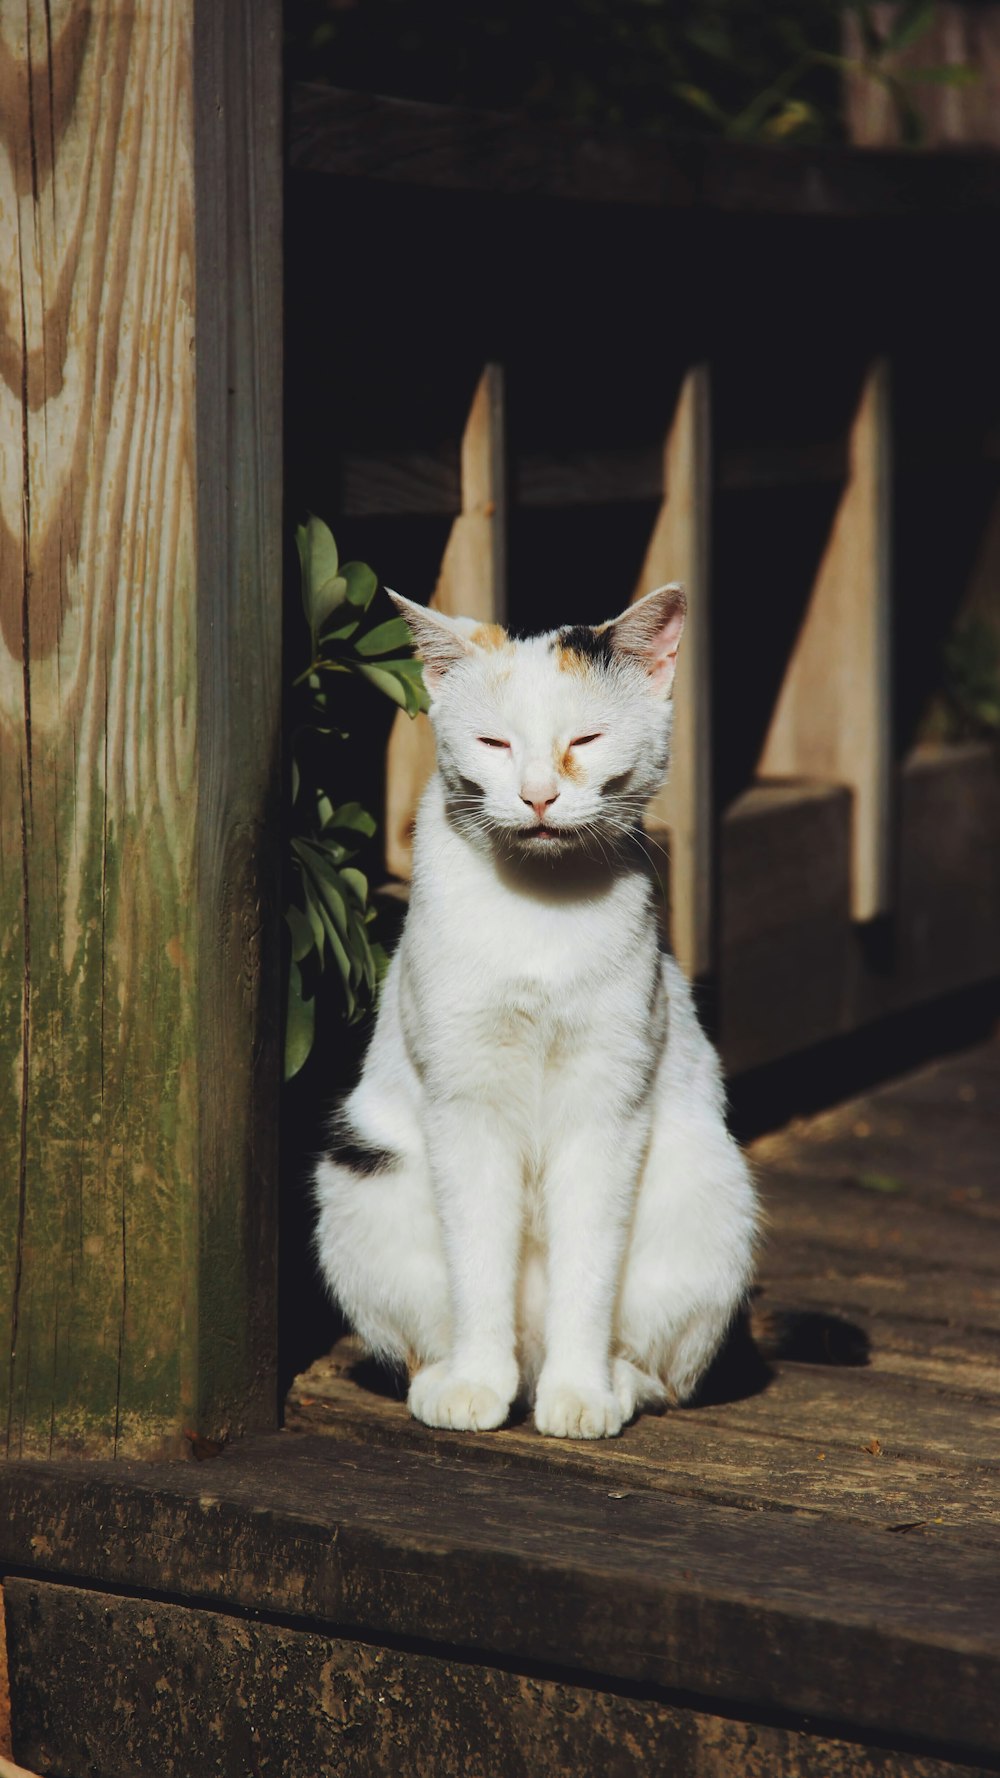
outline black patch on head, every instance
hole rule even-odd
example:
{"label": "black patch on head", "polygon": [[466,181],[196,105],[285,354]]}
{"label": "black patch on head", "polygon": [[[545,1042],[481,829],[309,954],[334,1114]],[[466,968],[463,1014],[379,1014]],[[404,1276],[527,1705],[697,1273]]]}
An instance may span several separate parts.
{"label": "black patch on head", "polygon": [[610,627],[598,630],[586,625],[565,627],[557,633],[556,646],[575,652],[599,665],[610,664],[614,652]]}
{"label": "black patch on head", "polygon": [[395,1152],[366,1140],[344,1115],[340,1115],[335,1121],[332,1133],[330,1157],[333,1161],[365,1177],[390,1171],[401,1166],[401,1157]]}

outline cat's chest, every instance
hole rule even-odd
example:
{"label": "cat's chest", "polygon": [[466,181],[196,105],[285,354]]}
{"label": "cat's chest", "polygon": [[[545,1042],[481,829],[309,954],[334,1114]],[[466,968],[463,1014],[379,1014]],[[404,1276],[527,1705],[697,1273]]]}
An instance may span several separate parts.
{"label": "cat's chest", "polygon": [[419,933],[425,1000],[432,1002],[451,1027],[465,1029],[471,1039],[486,1034],[506,1047],[525,1045],[556,1051],[566,1048],[568,1034],[608,1018],[610,1001],[641,990],[645,946],[636,942],[635,924],[616,917],[611,909],[532,907],[495,898],[492,905],[478,904],[474,918],[444,917]]}

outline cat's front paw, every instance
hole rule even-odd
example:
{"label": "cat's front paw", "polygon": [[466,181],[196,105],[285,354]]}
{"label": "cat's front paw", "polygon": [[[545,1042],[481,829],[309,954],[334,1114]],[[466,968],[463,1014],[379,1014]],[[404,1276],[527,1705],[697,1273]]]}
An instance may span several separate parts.
{"label": "cat's front paw", "polygon": [[623,1420],[622,1406],[613,1391],[554,1382],[549,1384],[542,1381],[539,1385],[534,1412],[535,1425],[539,1432],[547,1436],[574,1438],[597,1438],[615,1436],[621,1431]]}
{"label": "cat's front paw", "polygon": [[414,1417],[430,1427],[463,1431],[491,1430],[501,1426],[508,1416],[513,1395],[506,1396],[488,1383],[469,1379],[457,1373],[446,1363],[442,1362],[425,1367],[414,1376],[408,1393],[408,1406]]}

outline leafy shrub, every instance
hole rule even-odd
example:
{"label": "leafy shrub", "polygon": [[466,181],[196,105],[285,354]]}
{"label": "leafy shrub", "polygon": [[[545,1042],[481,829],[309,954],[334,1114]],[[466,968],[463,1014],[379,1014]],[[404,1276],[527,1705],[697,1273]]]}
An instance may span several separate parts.
{"label": "leafy shrub", "polygon": [[[934,23],[935,0],[900,0],[891,8],[866,0],[592,0],[483,0],[471,7],[462,0],[285,0],[285,61],[291,77],[410,98],[632,129],[647,134],[693,133],[742,140],[817,142],[844,138],[842,75],[874,81],[889,91],[904,143],[919,143],[923,126],[913,82],[961,84],[975,75],[966,67],[915,68],[907,65],[906,54]],[[858,54],[844,57],[844,14],[855,16]]]}
{"label": "leafy shrub", "polygon": [[367,620],[379,585],[372,568],[361,562],[340,563],[334,536],[322,520],[312,517],[295,532],[301,570],[302,603],[308,635],[308,662],[293,678],[294,722],[290,748],[290,809],[285,918],[290,933],[284,1073],[287,1081],[302,1068],[314,1044],[317,993],[333,993],[348,1021],[355,1021],[374,1000],[387,958],[369,933],[375,911],[370,903],[368,879],[354,861],[376,830],[376,820],[356,801],[335,802],[331,794],[335,743],[348,737],[332,721],[328,675],[350,673],[367,681],[413,716],[428,706],[419,662],[412,657],[410,632],[402,619],[394,616],[371,625]]}

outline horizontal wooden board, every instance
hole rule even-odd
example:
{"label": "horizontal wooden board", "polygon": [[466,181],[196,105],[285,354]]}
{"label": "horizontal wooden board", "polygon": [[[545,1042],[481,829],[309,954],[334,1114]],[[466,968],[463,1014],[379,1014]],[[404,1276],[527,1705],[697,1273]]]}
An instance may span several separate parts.
{"label": "horizontal wooden board", "polygon": [[10,1586],[19,1757],[39,1768],[101,1773],[101,1778],[132,1778],[139,1770],[170,1778],[266,1778],[272,1774],[309,1774],[309,1778],[370,1778],[371,1773],[413,1773],[435,1778],[539,1778],[571,1772],[585,1778],[643,1778],[653,1770],[667,1778],[747,1778],[973,1778],[973,1767],[874,1749],[793,1728],[729,1720],[645,1696],[588,1688],[541,1675],[482,1666],[155,1602],[126,1599],[85,1589],[14,1580]]}
{"label": "horizontal wooden board", "polygon": [[850,910],[851,797],[846,789],[801,781],[755,786],[735,800],[723,816],[720,833],[720,1046],[729,1071],[743,1072],[1000,974],[1000,779],[989,743],[916,748],[899,766],[894,792],[899,816],[892,925],[876,928],[854,925]]}
{"label": "horizontal wooden board", "polygon": [[[820,1182],[805,1174],[769,1171],[763,1181],[762,1194],[765,1211],[774,1232],[766,1240],[789,1236],[794,1240],[821,1240],[839,1249],[851,1248],[860,1256],[894,1253],[903,1258],[973,1275],[995,1277],[1000,1269],[1000,1223],[954,1213],[917,1200],[906,1190],[905,1171],[883,1171],[860,1169],[844,1178]],[[883,1191],[878,1184],[864,1185],[865,1179],[899,1187]]]}
{"label": "horizontal wooden board", "polygon": [[[663,489],[663,447],[578,452],[560,455],[512,454],[511,503],[526,508],[562,508],[661,500]],[[380,455],[345,452],[340,460],[341,492],[338,510],[346,517],[443,515],[455,517],[461,509],[459,453],[455,445],[432,449],[386,452]],[[723,489],[769,488],[841,480],[846,475],[847,446],[836,441],[808,441],[785,448],[769,444],[720,452],[715,469],[716,484]]]}
{"label": "horizontal wooden board", "polygon": [[995,212],[1000,206],[1000,181],[989,153],[955,152],[946,157],[916,157],[905,152],[860,152],[837,147],[775,147],[719,142],[637,140],[626,135],[530,122],[522,117],[471,111],[299,83],[290,89],[289,156],[292,169],[450,190],[679,210],[696,208],[722,214],[842,217]]}
{"label": "horizontal wooden board", "polygon": [[932,1265],[908,1264],[886,1251],[875,1254],[862,1252],[853,1241],[847,1248],[837,1248],[828,1238],[812,1243],[793,1242],[787,1235],[771,1240],[765,1250],[765,1275],[784,1304],[819,1302],[847,1313],[854,1311],[879,1318],[897,1313],[903,1306],[909,1318],[923,1320],[932,1329],[940,1325],[1000,1332],[1000,1279],[980,1275],[972,1281]]}
{"label": "horizontal wooden board", "polygon": [[366,1639],[409,1638],[465,1650],[477,1659],[555,1662],[561,1669],[724,1699],[729,1712],[799,1712],[851,1726],[852,1734],[909,1736],[1000,1761],[1000,1738],[993,1701],[1000,1692],[1000,1582],[978,1548],[830,1520],[822,1526],[822,1571],[836,1586],[817,1586],[818,1530],[813,1515],[762,1514],[640,1490],[623,1492],[555,1471],[495,1474],[427,1452],[404,1452],[330,1438],[248,1439],[207,1465],[8,1465],[0,1476],[0,1572],[31,1562],[48,1573],[254,1608],[264,1599],[272,1611],[364,1630]]}
{"label": "horizontal wooden board", "polygon": [[874,1425],[868,1430],[862,1406],[853,1443],[816,1437],[816,1428],[788,1432],[770,1427],[758,1432],[752,1422],[729,1426],[724,1415],[697,1410],[644,1418],[619,1438],[595,1450],[579,1443],[545,1442],[524,1422],[506,1428],[500,1436],[430,1433],[410,1418],[401,1400],[376,1413],[346,1386],[308,1395],[308,1378],[289,1406],[288,1428],[303,1433],[322,1431],[403,1450],[443,1452],[452,1461],[491,1469],[569,1473],[604,1487],[613,1499],[636,1489],[739,1507],[750,1512],[832,1516],[886,1529],[918,1521],[923,1535],[1000,1547],[1000,1489],[991,1466],[966,1464],[958,1451],[952,1463],[904,1454],[882,1442]]}

